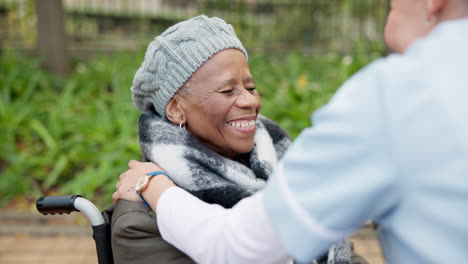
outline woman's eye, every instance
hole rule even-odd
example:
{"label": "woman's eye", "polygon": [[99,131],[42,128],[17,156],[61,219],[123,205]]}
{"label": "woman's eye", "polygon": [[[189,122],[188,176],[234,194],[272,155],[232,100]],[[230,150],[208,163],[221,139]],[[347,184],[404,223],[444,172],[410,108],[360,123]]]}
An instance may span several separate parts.
{"label": "woman's eye", "polygon": [[254,92],[256,89],[256,87],[251,87],[249,88],[245,88],[250,92]]}
{"label": "woman's eye", "polygon": [[222,92],[220,93],[227,94],[233,93],[234,89],[231,89],[229,90],[220,91]]}

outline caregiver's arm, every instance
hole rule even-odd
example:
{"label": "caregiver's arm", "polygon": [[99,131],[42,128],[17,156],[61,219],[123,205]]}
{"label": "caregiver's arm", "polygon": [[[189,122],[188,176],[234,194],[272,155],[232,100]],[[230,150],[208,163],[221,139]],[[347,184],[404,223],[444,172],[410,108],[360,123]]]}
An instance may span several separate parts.
{"label": "caregiver's arm", "polygon": [[241,201],[231,209],[225,209],[218,205],[207,204],[180,188],[174,187],[164,192],[157,204],[157,219],[159,228],[164,239],[186,253],[198,263],[285,263],[288,257],[271,225],[264,208],[263,201],[263,193],[258,193]]}
{"label": "caregiver's arm", "polygon": [[398,168],[397,159],[394,155],[392,135],[389,131],[393,128],[386,96],[388,92],[381,74],[388,72],[379,61],[363,69],[344,84],[328,104],[314,114],[313,127],[304,129],[292,144],[269,180],[264,193],[265,209],[287,252],[299,261],[306,262],[316,258],[333,244],[347,236],[369,220],[379,222],[383,217],[392,217],[392,212],[398,208],[400,196],[397,174]]}
{"label": "caregiver's arm", "polygon": [[[142,193],[143,197],[157,214],[158,227],[164,239],[186,253],[198,263],[286,263],[287,256],[266,215],[263,204],[263,194],[259,193],[240,202],[231,209],[225,209],[218,205],[207,204],[180,188],[175,186],[171,180],[161,174],[151,178],[147,187]],[[133,161],[129,161],[129,170],[120,175],[120,179],[116,186],[116,191],[113,195],[114,202],[121,199],[143,202],[141,198],[135,191],[134,186],[138,179],[146,173],[163,170],[154,163]]]}

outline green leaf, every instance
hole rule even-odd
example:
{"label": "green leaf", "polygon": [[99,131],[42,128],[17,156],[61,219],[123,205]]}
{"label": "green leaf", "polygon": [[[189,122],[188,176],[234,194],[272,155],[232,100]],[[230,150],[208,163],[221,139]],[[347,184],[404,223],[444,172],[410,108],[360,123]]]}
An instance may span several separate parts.
{"label": "green leaf", "polygon": [[57,183],[57,180],[62,172],[64,171],[67,166],[68,162],[66,155],[61,155],[57,162],[56,162],[54,167],[52,171],[48,176],[45,181],[43,185],[45,188],[49,188],[53,185]]}
{"label": "green leaf", "polygon": [[41,122],[36,119],[32,120],[31,120],[29,124],[32,130],[37,133],[44,142],[50,151],[51,150],[56,150],[57,146],[56,142],[51,135],[47,129]]}

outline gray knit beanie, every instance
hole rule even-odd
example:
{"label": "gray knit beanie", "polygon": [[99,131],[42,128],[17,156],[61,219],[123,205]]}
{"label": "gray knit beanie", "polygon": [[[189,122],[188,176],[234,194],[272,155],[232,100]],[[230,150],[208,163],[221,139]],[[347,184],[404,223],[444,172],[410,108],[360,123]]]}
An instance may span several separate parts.
{"label": "gray knit beanie", "polygon": [[248,54],[237,37],[232,26],[228,24],[223,20],[215,17],[211,18],[201,15],[176,24],[172,26],[154,39],[148,46],[143,63],[134,76],[133,85],[131,88],[133,100],[138,109],[144,112],[149,111],[154,108],[162,117],[165,117],[166,106],[174,95],[191,77],[202,65],[214,55],[219,52],[226,49],[233,48],[240,50],[247,58]]}

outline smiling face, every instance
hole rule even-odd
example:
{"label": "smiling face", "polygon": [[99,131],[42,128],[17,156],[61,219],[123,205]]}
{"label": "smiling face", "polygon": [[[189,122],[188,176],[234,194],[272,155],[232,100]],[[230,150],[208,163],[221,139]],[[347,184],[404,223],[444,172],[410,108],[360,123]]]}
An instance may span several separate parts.
{"label": "smiling face", "polygon": [[183,88],[176,96],[176,100],[179,100],[185,116],[186,129],[210,149],[228,158],[232,158],[238,154],[249,152],[254,147],[255,121],[261,107],[260,99],[255,87],[254,80],[250,72],[245,56],[238,49],[227,49],[216,54],[206,62],[197,70],[189,81],[188,87]]}

